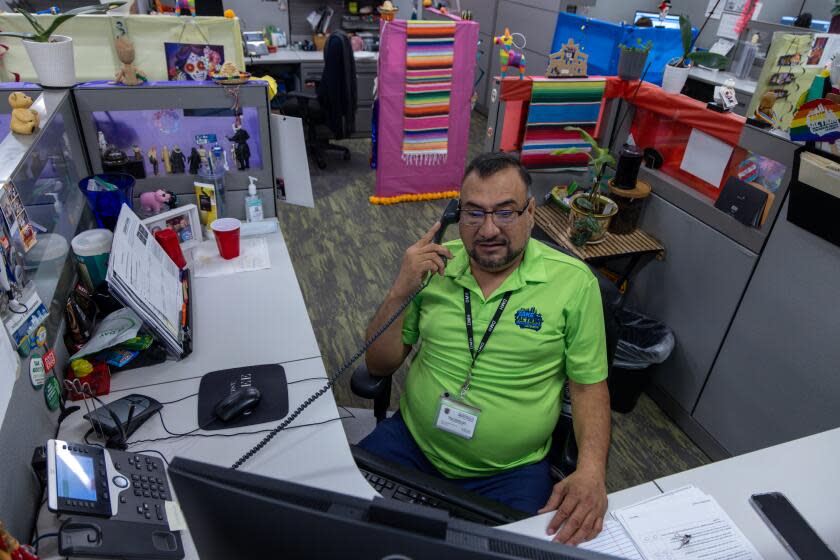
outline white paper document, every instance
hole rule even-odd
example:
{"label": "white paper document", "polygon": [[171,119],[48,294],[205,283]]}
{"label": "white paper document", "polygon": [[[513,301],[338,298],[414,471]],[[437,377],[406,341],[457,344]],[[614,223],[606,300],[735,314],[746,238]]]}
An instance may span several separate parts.
{"label": "white paper document", "polygon": [[208,277],[221,276],[270,268],[270,260],[267,242],[264,237],[240,239],[240,256],[233,259],[227,260],[221,258],[215,240],[203,242],[195,248],[193,263],[196,277]]}
{"label": "white paper document", "polygon": [[736,30],[736,26],[741,16],[740,14],[732,13],[723,13],[721,15],[719,25],[717,31],[717,36],[729,39],[736,40],[738,39],[740,34]]}
{"label": "white paper document", "polygon": [[136,214],[123,204],[114,233],[107,277],[109,287],[124,304],[134,310],[146,324],[160,336],[174,354],[180,354],[182,347],[180,340],[180,330],[183,295],[179,269],[165,252]]}
{"label": "white paper document", "polygon": [[[579,545],[579,548],[587,550],[609,554],[616,557],[631,560],[643,560],[632,540],[622,525],[608,514],[605,519],[601,533],[595,538]],[[497,528],[539,539],[549,541],[553,539],[554,534],[546,534],[548,524],[556,512],[552,511],[544,514],[525,519],[521,521],[499,527]]]}
{"label": "white paper document", "polygon": [[657,507],[656,502],[653,507],[633,508],[616,512],[616,516],[635,542],[644,558],[662,560],[716,559],[739,560],[761,560],[759,553],[712,496],[696,497],[688,494],[682,498],[668,501],[664,507]]}
{"label": "white paper document", "polygon": [[708,183],[715,188],[720,188],[720,184],[733,151],[733,147],[697,129],[692,129],[680,167],[684,171],[691,174]]}
{"label": "white paper document", "polygon": [[78,352],[71,357],[72,360],[96,353],[126,341],[136,336],[143,323],[140,317],[130,308],[124,308],[113,312],[98,324],[92,338]]}

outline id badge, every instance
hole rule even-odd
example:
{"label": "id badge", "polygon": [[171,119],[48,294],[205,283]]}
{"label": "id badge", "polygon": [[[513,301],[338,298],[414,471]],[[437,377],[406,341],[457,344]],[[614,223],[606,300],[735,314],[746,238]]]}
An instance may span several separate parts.
{"label": "id badge", "polygon": [[472,439],[481,411],[480,409],[454,399],[445,394],[440,399],[435,425],[439,429],[448,432],[465,439]]}

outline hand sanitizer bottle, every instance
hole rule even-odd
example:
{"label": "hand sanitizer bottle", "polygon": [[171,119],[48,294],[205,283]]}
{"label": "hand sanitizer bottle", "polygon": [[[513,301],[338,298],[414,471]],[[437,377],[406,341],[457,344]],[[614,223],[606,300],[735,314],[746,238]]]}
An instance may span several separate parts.
{"label": "hand sanitizer bottle", "polygon": [[249,180],[248,195],[245,200],[245,211],[247,222],[255,222],[262,221],[264,217],[263,207],[263,203],[260,197],[257,193],[255,182],[257,180],[255,177],[249,176]]}

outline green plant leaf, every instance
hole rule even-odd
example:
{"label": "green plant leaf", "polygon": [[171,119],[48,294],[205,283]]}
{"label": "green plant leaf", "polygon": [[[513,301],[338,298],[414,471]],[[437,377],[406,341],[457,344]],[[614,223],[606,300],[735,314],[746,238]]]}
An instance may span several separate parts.
{"label": "green plant leaf", "polygon": [[709,68],[722,69],[726,67],[729,62],[728,58],[719,54],[706,51],[695,51],[695,52],[688,54],[686,58],[687,58],[695,63]]}
{"label": "green plant leaf", "polygon": [[571,196],[578,192],[585,190],[583,186],[579,185],[577,182],[573,181],[567,186],[567,196]]}
{"label": "green plant leaf", "polygon": [[577,199],[576,199],[575,203],[578,208],[579,209],[586,212],[593,212],[593,206],[591,200],[587,197],[582,197]]}
{"label": "green plant leaf", "polygon": [[78,15],[88,14],[92,15],[105,13],[111,9],[121,6],[126,2],[108,2],[110,3],[85,6],[73,9],[56,16],[49,26],[43,33],[46,37],[45,41],[48,41],[52,34],[66,21]]}
{"label": "green plant leaf", "polygon": [[12,37],[24,40],[30,40],[34,41],[36,37],[36,34],[28,32],[0,32],[0,36],[7,37]]}
{"label": "green plant leaf", "polygon": [[34,30],[36,36],[35,40],[42,41],[40,37],[44,34],[45,30],[40,24],[36,16],[19,8],[15,8],[15,11],[23,16]]}
{"label": "green plant leaf", "polygon": [[584,141],[590,144],[593,149],[598,149],[597,143],[594,139],[588,132],[583,129],[579,127],[570,126],[566,126],[563,130],[572,131],[576,131],[580,134]]}
{"label": "green plant leaf", "polygon": [[585,150],[578,148],[562,148],[556,150],[550,153],[555,156],[562,155],[568,155],[581,153],[585,153]]}
{"label": "green plant leaf", "polygon": [[687,56],[691,48],[692,39],[691,26],[690,21],[685,15],[680,15],[679,20],[681,38],[683,49],[683,59]]}
{"label": "green plant leaf", "polygon": [[590,215],[587,215],[580,223],[581,226],[592,234],[597,233],[600,229],[600,225],[597,220],[597,219]]}

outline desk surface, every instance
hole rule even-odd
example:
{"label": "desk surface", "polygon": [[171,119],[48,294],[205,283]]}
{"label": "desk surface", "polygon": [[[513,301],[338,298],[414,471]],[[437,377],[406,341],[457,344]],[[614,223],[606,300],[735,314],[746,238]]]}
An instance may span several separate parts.
{"label": "desk surface", "polygon": [[840,428],[753,452],[656,480],[660,488],[666,492],[691,483],[714,497],[766,560],[786,559],[790,556],[750,504],[749,499],[752,494],[778,491],[784,493],[791,502],[821,537],[836,553],[840,553],[840,486],[837,479],[840,474]]}
{"label": "desk surface", "polygon": [[[272,53],[258,57],[250,57],[246,56],[246,65],[251,66],[257,65],[280,64],[299,64],[305,62],[323,62],[323,51],[303,51],[295,49],[284,48]],[[368,62],[377,62],[379,53],[367,51],[358,51],[354,53],[354,57],[357,63]]]}
{"label": "desk surface", "polygon": [[732,79],[735,83],[734,89],[738,92],[746,95],[751,96],[755,93],[757,82],[753,80],[737,78],[734,74],[727,72],[696,67],[692,67],[689,73],[689,76],[698,80],[714,85],[723,85],[727,80]]}

